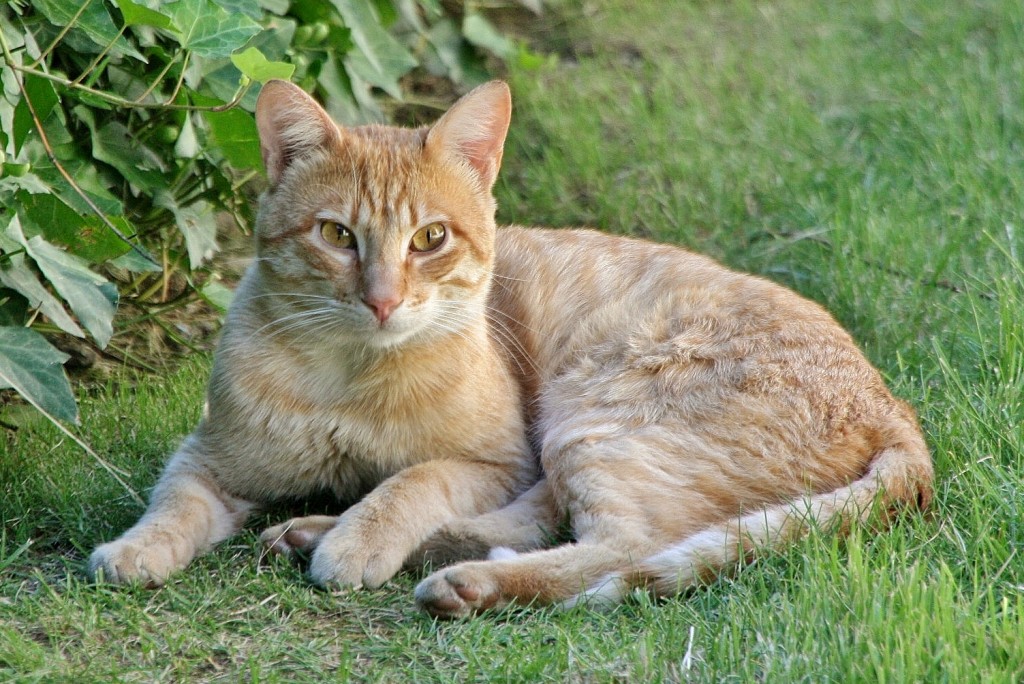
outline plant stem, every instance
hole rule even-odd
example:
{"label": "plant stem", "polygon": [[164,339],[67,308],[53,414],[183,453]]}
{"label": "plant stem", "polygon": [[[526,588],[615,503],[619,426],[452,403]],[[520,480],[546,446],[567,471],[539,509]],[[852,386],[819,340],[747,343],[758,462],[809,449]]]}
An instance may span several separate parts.
{"label": "plant stem", "polygon": [[87,67],[83,70],[81,74],[72,81],[72,85],[77,86],[83,82],[103,59],[107,56],[118,40],[122,37],[127,26],[123,26],[117,34]]}
{"label": "plant stem", "polygon": [[56,47],[73,27],[88,7],[92,0],[86,0],[71,19],[60,31],[51,43],[39,56],[32,64],[33,67],[37,66],[43,62],[46,58]]}
{"label": "plant stem", "polygon": [[72,81],[66,78],[33,68],[21,66],[6,58],[9,52],[5,50],[5,60],[12,70],[46,79],[70,89],[82,91],[92,96],[118,106],[127,108],[173,110],[205,112],[221,112],[229,110],[237,106],[248,91],[251,86],[251,82],[240,86],[233,97],[229,102],[218,105],[207,106],[174,104],[170,102],[163,102],[141,103],[104,92]]}
{"label": "plant stem", "polygon": [[162,83],[164,78],[177,59],[179,53],[175,51],[165,66],[158,75],[142,94],[141,94],[135,99],[135,103],[138,104],[152,93],[160,83]]}

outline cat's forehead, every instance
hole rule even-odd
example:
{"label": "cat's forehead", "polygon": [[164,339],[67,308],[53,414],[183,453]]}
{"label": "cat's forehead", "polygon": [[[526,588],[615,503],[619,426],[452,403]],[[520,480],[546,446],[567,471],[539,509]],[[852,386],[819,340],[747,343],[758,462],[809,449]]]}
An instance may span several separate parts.
{"label": "cat's forehead", "polygon": [[429,128],[405,128],[375,124],[342,129],[345,136],[364,141],[368,145],[384,146],[396,149],[407,148],[411,150],[422,150]]}
{"label": "cat's forehead", "polygon": [[454,224],[485,225],[493,214],[493,203],[489,193],[481,192],[465,169],[440,156],[427,145],[429,128],[410,129],[371,125],[340,129],[340,136],[330,144],[292,163],[278,186],[265,195],[261,208],[262,218],[257,228],[263,237],[273,237],[293,234],[325,217],[341,222],[358,231],[371,230],[378,236],[393,234],[404,239],[404,232],[429,221],[445,221]]}
{"label": "cat's forehead", "polygon": [[297,162],[264,208],[279,218],[266,223],[265,231],[276,233],[287,223],[306,224],[326,216],[355,228],[409,227],[437,213],[435,193],[429,191],[431,183],[424,161],[425,131],[377,126],[344,129],[338,144]]}
{"label": "cat's forehead", "polygon": [[362,181],[367,187],[413,181],[421,171],[424,149],[425,132],[381,126],[366,126],[346,130],[346,138],[330,155],[329,163],[335,175],[342,178],[355,175],[351,180]]}

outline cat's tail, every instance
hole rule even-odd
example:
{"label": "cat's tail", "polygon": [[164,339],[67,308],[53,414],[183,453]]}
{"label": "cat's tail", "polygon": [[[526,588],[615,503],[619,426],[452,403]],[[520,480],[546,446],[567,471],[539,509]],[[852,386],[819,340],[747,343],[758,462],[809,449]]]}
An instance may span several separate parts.
{"label": "cat's tail", "polygon": [[657,596],[674,595],[691,586],[711,579],[749,559],[757,550],[781,546],[804,536],[814,527],[845,532],[853,522],[877,521],[886,524],[898,509],[926,506],[931,497],[932,464],[924,443],[884,448],[876,456],[863,477],[839,489],[763,509],[707,528],[664,550],[637,563],[627,571],[610,574],[563,605],[569,607],[581,603],[601,605],[618,603],[634,589],[641,588]]}

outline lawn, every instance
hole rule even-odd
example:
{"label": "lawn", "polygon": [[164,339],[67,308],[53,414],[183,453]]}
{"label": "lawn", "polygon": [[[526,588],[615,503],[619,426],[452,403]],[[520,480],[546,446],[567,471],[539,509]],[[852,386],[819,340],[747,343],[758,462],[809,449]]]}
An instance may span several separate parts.
{"label": "lawn", "polygon": [[[674,242],[783,283],[826,305],[853,334],[899,395],[917,407],[936,462],[936,498],[926,515],[906,517],[884,535],[858,529],[846,540],[818,535],[681,597],[657,602],[640,596],[609,612],[524,609],[463,622],[437,623],[415,609],[410,596],[416,577],[403,575],[379,590],[334,595],[314,588],[284,559],[261,559],[257,535],[267,516],[156,591],[92,586],[83,575],[89,550],[132,524],[143,508],[91,457],[41,420],[0,441],[0,681],[519,681],[1016,682],[1024,678],[1024,10],[1018,0],[724,1],[589,0],[567,3],[537,25],[540,43],[554,56],[540,69],[513,68],[510,78],[516,108],[498,193],[500,221],[544,225],[582,224]],[[194,356],[165,378],[124,376],[82,397],[82,437],[144,497],[167,455],[198,418],[209,359]]]}

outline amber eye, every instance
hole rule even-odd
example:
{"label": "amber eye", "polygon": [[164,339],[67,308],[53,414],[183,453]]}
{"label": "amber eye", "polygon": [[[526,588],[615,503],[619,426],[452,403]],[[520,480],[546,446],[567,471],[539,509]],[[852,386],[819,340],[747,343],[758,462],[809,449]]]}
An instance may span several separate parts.
{"label": "amber eye", "polygon": [[411,242],[411,250],[421,252],[431,251],[438,248],[443,242],[446,234],[446,228],[440,223],[434,222],[418,230],[413,236]]}
{"label": "amber eye", "polygon": [[323,238],[328,244],[341,249],[356,249],[356,241],[354,235],[349,228],[340,223],[332,221],[322,221],[320,231]]}

